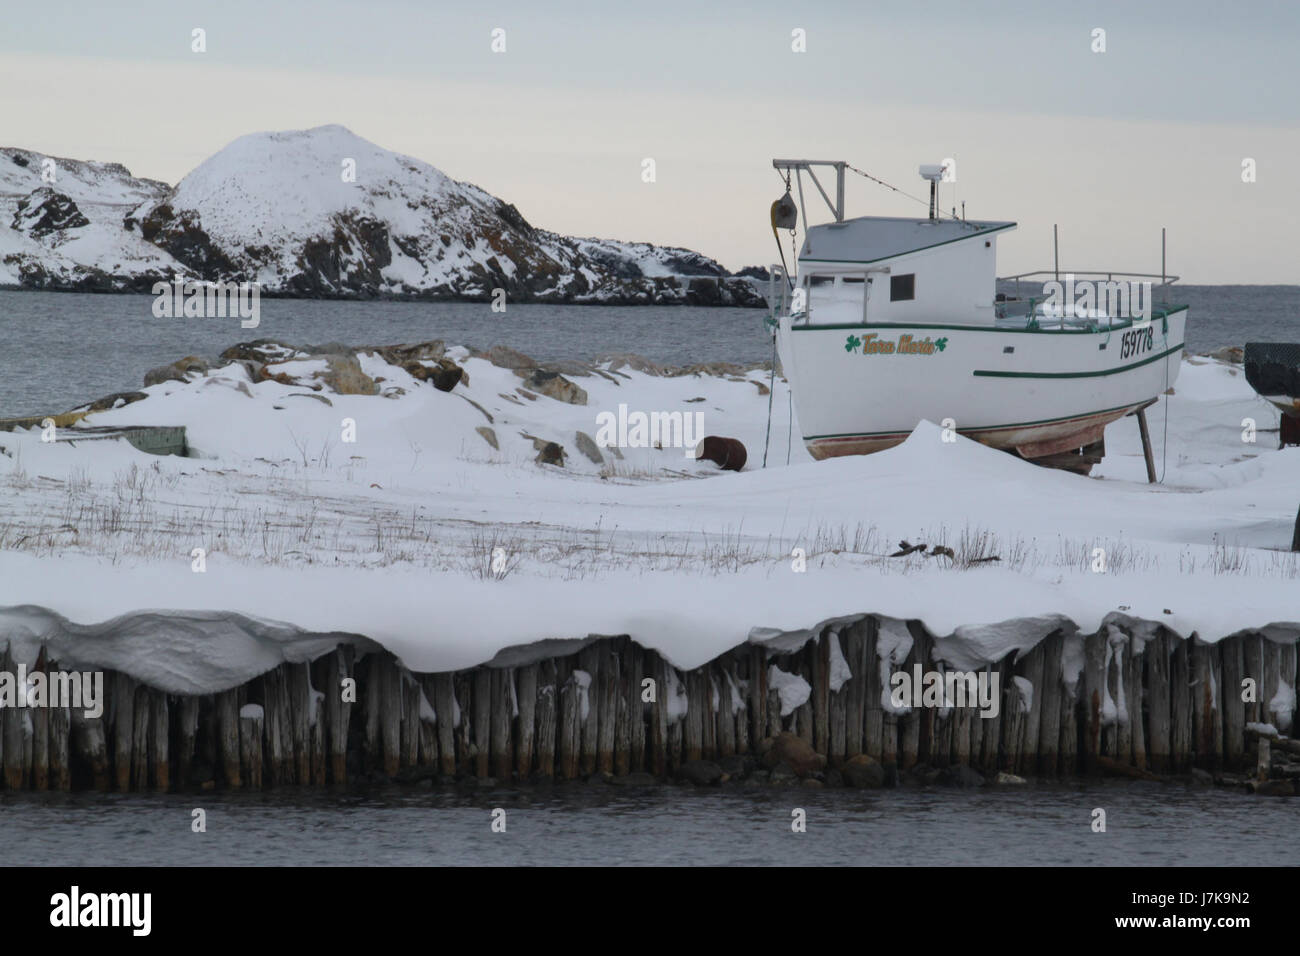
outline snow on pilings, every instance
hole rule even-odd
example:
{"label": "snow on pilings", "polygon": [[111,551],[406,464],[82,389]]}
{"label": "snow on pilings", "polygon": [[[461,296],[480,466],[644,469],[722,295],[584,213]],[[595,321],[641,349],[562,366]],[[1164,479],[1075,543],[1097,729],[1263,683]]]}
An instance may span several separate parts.
{"label": "snow on pilings", "polygon": [[[1296,687],[1298,633],[1285,642],[1248,632],[1212,643],[1182,638],[1159,626],[1128,630],[1112,624],[1092,635],[1052,633],[1028,649],[983,667],[984,675],[998,677],[999,707],[895,707],[887,698],[891,674],[953,670],[935,655],[935,639],[921,624],[864,619],[827,626],[798,648],[744,644],[689,672],[625,637],[592,638],[575,653],[520,665],[434,674],[413,674],[385,650],[360,656],[347,644],[309,663],[285,663],[238,687],[197,697],[168,694],[121,673],[105,672],[102,716],[64,707],[0,707],[0,786],[9,790],[171,791],[467,777],[534,782],[639,773],[673,778],[690,762],[764,753],[766,739],[788,731],[826,759],[827,774],[861,753],[880,763],[886,782],[899,772],[964,765],[988,776],[1000,772],[1047,779],[1106,773],[1135,776],[1250,770],[1257,757],[1247,746],[1248,723],[1290,728]],[[1245,677],[1257,683],[1253,701],[1242,701]],[[43,655],[29,672],[60,669]],[[6,646],[0,670],[16,672]]]}

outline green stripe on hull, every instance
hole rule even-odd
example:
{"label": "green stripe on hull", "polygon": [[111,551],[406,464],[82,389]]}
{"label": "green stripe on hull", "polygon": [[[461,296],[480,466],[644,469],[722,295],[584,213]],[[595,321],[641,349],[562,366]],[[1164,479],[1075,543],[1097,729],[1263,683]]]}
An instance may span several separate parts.
{"label": "green stripe on hull", "polygon": [[982,377],[1049,379],[1065,379],[1107,376],[1132,370],[1162,359],[1185,348],[1182,343],[1161,353],[1135,363],[1111,369],[1080,372],[1021,372],[986,370],[973,370],[972,375]]}

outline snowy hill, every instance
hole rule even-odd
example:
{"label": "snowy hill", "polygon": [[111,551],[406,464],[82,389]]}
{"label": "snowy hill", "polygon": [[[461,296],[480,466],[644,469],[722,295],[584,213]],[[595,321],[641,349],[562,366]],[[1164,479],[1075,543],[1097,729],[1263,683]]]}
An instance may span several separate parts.
{"label": "snowy hill", "polygon": [[516,208],[472,185],[455,181],[427,163],[383,149],[336,125],[308,130],[244,135],[198,166],[175,187],[132,177],[121,165],[48,158],[24,150],[0,149],[0,285],[116,291],[144,289],[177,273],[208,280],[258,281],[266,292],[300,296],[420,296],[482,299],[503,288],[510,301],[762,305],[747,280],[733,277],[715,261],[691,250],[599,239],[573,239],[531,226]]}

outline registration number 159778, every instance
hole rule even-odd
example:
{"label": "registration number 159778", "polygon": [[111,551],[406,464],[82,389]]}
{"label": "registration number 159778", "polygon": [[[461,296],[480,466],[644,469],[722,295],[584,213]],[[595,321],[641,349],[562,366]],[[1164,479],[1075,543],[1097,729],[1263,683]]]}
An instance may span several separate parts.
{"label": "registration number 159778", "polygon": [[1154,329],[1150,326],[1143,328],[1132,329],[1122,334],[1120,359],[1126,359],[1143,353],[1153,349],[1154,341]]}

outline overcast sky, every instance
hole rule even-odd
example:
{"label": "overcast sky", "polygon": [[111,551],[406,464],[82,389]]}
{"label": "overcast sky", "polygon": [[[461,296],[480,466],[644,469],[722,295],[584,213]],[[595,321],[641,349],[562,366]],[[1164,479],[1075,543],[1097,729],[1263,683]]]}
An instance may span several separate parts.
{"label": "overcast sky", "polygon": [[[964,201],[970,218],[1015,219],[1021,227],[1000,242],[1000,273],[1050,267],[1052,223],[1060,223],[1063,268],[1160,271],[1160,227],[1169,227],[1169,270],[1200,283],[1300,283],[1300,2],[889,2],[713,4],[665,0],[643,3],[315,2],[136,0],[128,5],[45,0],[5,6],[0,41],[0,143],[71,158],[122,161],[136,174],[175,183],[203,159],[243,133],[340,123],[379,145],[413,155],[512,202],[533,224],[571,234],[686,245],[736,267],[775,260],[767,208],[783,189],[769,162],[775,155],[846,160],[920,197],[926,192],[916,166],[955,157],[958,182],[941,187],[945,208]],[[924,215],[923,206],[854,177],[848,185],[849,215]],[[206,30],[207,52],[191,52],[191,30]],[[491,30],[505,29],[506,53],[491,52]],[[644,158],[655,159],[657,182],[641,181]],[[794,29],[806,30],[806,53],[791,51]],[[1257,182],[1242,182],[1242,162],[1255,160]],[[1105,30],[1105,53],[1092,52],[1097,28]]]}

